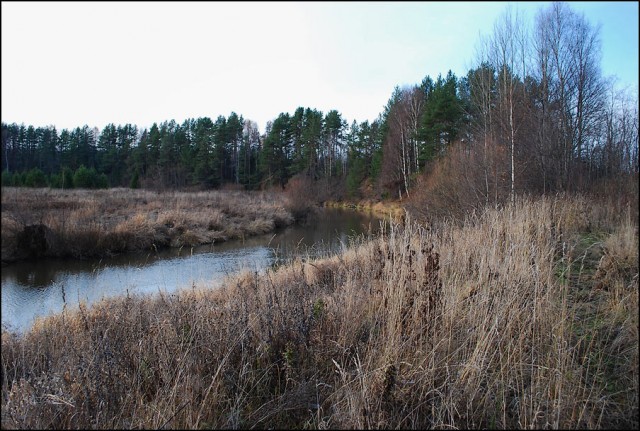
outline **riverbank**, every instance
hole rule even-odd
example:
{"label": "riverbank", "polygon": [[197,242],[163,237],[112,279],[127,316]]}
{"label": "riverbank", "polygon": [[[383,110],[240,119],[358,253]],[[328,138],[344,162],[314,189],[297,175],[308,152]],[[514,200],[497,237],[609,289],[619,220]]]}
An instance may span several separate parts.
{"label": "riverbank", "polygon": [[381,220],[372,215],[352,210],[321,208],[312,218],[264,235],[198,247],[168,248],[163,250],[134,253],[124,253],[109,258],[91,259],[71,259],[43,258],[36,261],[15,262],[2,268],[2,326],[9,330],[22,333],[29,329],[35,319],[58,313],[65,309],[77,307],[82,301],[87,307],[104,297],[132,294],[165,292],[170,293],[196,285],[209,287],[221,283],[226,275],[245,269],[261,272],[272,265],[280,265],[298,258],[306,259],[324,257],[338,252],[363,236],[375,235],[379,231]]}
{"label": "riverbank", "polygon": [[349,209],[369,213],[381,218],[395,222],[402,222],[406,214],[405,210],[401,202],[391,200],[383,201],[362,200],[358,201],[327,201],[324,203],[324,207]]}
{"label": "riverbank", "polygon": [[42,320],[24,336],[2,333],[2,428],[174,428],[178,429],[223,428],[386,428],[519,429],[530,428],[638,428],[638,225],[635,219],[582,198],[545,198],[523,201],[468,218],[461,226],[443,223],[437,232],[412,223],[388,226],[381,236],[363,242],[332,258],[294,262],[260,276],[250,272],[229,279],[222,289],[188,289],[177,294],[151,297],[126,296]]}
{"label": "riverbank", "polygon": [[71,190],[2,187],[2,263],[42,257],[64,257],[85,258],[106,256],[127,251],[136,251],[171,247],[194,246],[263,234],[291,224],[295,221],[290,211],[286,209],[287,199],[283,194],[268,192],[222,191],[181,192],[177,191],[160,192],[120,188],[105,190]]}

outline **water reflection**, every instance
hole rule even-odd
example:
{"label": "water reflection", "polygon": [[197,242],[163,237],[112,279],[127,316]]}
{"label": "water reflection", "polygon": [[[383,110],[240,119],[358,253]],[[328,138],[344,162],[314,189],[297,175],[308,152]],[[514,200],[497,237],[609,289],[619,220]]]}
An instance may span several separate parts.
{"label": "water reflection", "polygon": [[379,229],[379,220],[369,216],[346,210],[324,210],[320,216],[305,225],[295,225],[273,234],[249,238],[244,241],[234,241],[191,248],[187,247],[150,252],[122,255],[100,260],[82,261],[67,259],[52,259],[12,264],[2,269],[2,326],[13,331],[21,332],[29,327],[37,317],[62,311],[63,307],[77,307],[80,302],[90,304],[105,297],[127,294],[132,295],[150,294],[197,286],[215,287],[228,275],[240,270],[261,271],[275,264],[279,264],[295,256],[317,257],[338,251],[347,246],[356,236],[374,233]]}

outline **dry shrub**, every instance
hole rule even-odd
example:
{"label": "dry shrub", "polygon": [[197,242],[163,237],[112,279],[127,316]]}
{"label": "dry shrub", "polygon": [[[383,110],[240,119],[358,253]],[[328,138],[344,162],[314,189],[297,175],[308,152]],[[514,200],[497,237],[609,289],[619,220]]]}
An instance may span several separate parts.
{"label": "dry shrub", "polygon": [[120,223],[115,227],[114,232],[119,233],[126,232],[130,232],[136,235],[144,236],[149,234],[152,227],[151,223],[147,215],[139,213],[124,221]]}
{"label": "dry shrub", "polygon": [[317,190],[318,186],[314,180],[308,176],[302,174],[298,174],[293,177],[286,183],[285,194],[287,200],[286,207],[291,213],[296,220],[305,219],[308,214],[313,210],[311,209],[321,201]]}
{"label": "dry shrub", "polygon": [[102,243],[103,247],[108,250],[120,251],[129,250],[142,250],[149,249],[153,246],[155,237],[152,224],[147,215],[138,213],[117,225],[113,231],[104,236]]}
{"label": "dry shrub", "polygon": [[615,372],[625,381],[627,390],[622,393],[632,405],[638,403],[638,340],[639,323],[638,318],[638,265],[638,226],[634,224],[628,211],[626,220],[604,241],[604,251],[594,276],[595,285],[594,290],[601,289],[598,293],[604,296],[603,313],[607,320],[608,327],[612,329],[610,347],[610,354],[619,358],[615,367]]}
{"label": "dry shrub", "polygon": [[623,224],[606,239],[604,243],[604,255],[601,260],[595,278],[602,283],[607,284],[617,278],[623,278],[629,285],[638,265],[638,226],[631,223],[630,213]]}
{"label": "dry shrub", "polygon": [[207,230],[222,230],[226,222],[226,218],[223,212],[217,209],[213,209],[207,212],[206,217],[206,223],[205,223]]}
{"label": "dry shrub", "polygon": [[186,220],[186,213],[178,210],[170,210],[158,214],[157,221],[157,225],[163,226],[171,230],[175,230],[179,232],[184,231],[188,224]]}
{"label": "dry shrub", "polygon": [[433,161],[427,166],[424,174],[418,176],[406,206],[413,217],[421,221],[444,218],[452,218],[461,221],[467,213],[479,210],[490,204],[495,206],[504,203],[509,195],[509,186],[506,168],[507,164],[506,154],[498,148],[491,152],[486,161],[479,146],[469,146],[461,141],[452,145],[445,155]]}
{"label": "dry shrub", "polygon": [[259,218],[250,222],[248,226],[248,235],[258,235],[266,233],[273,231],[275,226],[275,221],[263,218]]}
{"label": "dry shrub", "polygon": [[2,228],[0,233],[1,233],[2,260],[12,260],[15,256],[18,246],[17,241],[17,237],[24,227],[24,226],[12,217],[7,215],[3,212],[2,214],[1,223]]}
{"label": "dry shrub", "polygon": [[274,224],[276,228],[285,227],[290,225],[295,222],[295,218],[291,212],[282,206],[277,206],[279,207],[266,209],[264,213],[266,216],[274,220]]}

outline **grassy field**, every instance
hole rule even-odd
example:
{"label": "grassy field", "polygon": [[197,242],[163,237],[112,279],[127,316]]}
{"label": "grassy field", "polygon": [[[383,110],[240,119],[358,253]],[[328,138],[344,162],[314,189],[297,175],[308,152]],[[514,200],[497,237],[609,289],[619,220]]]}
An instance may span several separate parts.
{"label": "grassy field", "polygon": [[339,255],[318,260],[301,259],[260,276],[246,272],[227,280],[223,289],[192,289],[166,296],[118,298],[42,320],[23,336],[2,332],[2,428],[180,428],[197,429],[220,428],[430,428],[449,429],[472,428],[638,428],[638,222],[627,213],[574,196],[517,201],[516,205],[471,216],[462,225],[442,223],[436,231],[411,222],[386,227],[379,238],[364,241]]}
{"label": "grassy field", "polygon": [[115,253],[165,247],[193,246],[266,233],[294,222],[294,218],[286,208],[287,201],[285,196],[279,193],[231,191],[180,192],[161,192],[126,189],[92,190],[71,190],[16,188],[2,187],[2,261],[7,262],[28,258],[69,256],[79,258],[104,256]]}

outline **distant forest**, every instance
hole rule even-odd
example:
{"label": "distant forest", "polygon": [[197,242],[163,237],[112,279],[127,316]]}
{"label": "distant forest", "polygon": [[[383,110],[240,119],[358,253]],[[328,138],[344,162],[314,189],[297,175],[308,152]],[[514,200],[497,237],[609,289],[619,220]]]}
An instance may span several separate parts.
{"label": "distant forest", "polygon": [[234,112],[227,117],[187,119],[180,125],[172,119],[141,130],[137,126],[109,124],[102,130],[84,125],[71,130],[2,123],[2,185],[63,188],[78,187],[140,187],[161,189],[238,187],[252,190],[285,186],[294,178],[319,184],[333,198],[356,199],[412,196],[414,190],[440,197],[440,205],[475,206],[503,202],[523,193],[552,193],[564,191],[597,191],[637,196],[638,166],[638,94],[615,90],[610,78],[602,77],[600,32],[566,3],[555,3],[539,10],[532,22],[526,22],[509,7],[494,25],[494,32],[477,43],[476,66],[460,77],[451,72],[437,77],[426,76],[418,85],[395,88],[377,120],[348,123],[337,109],[324,113],[316,109],[299,107],[292,113],[282,113],[260,133],[256,123]]}

